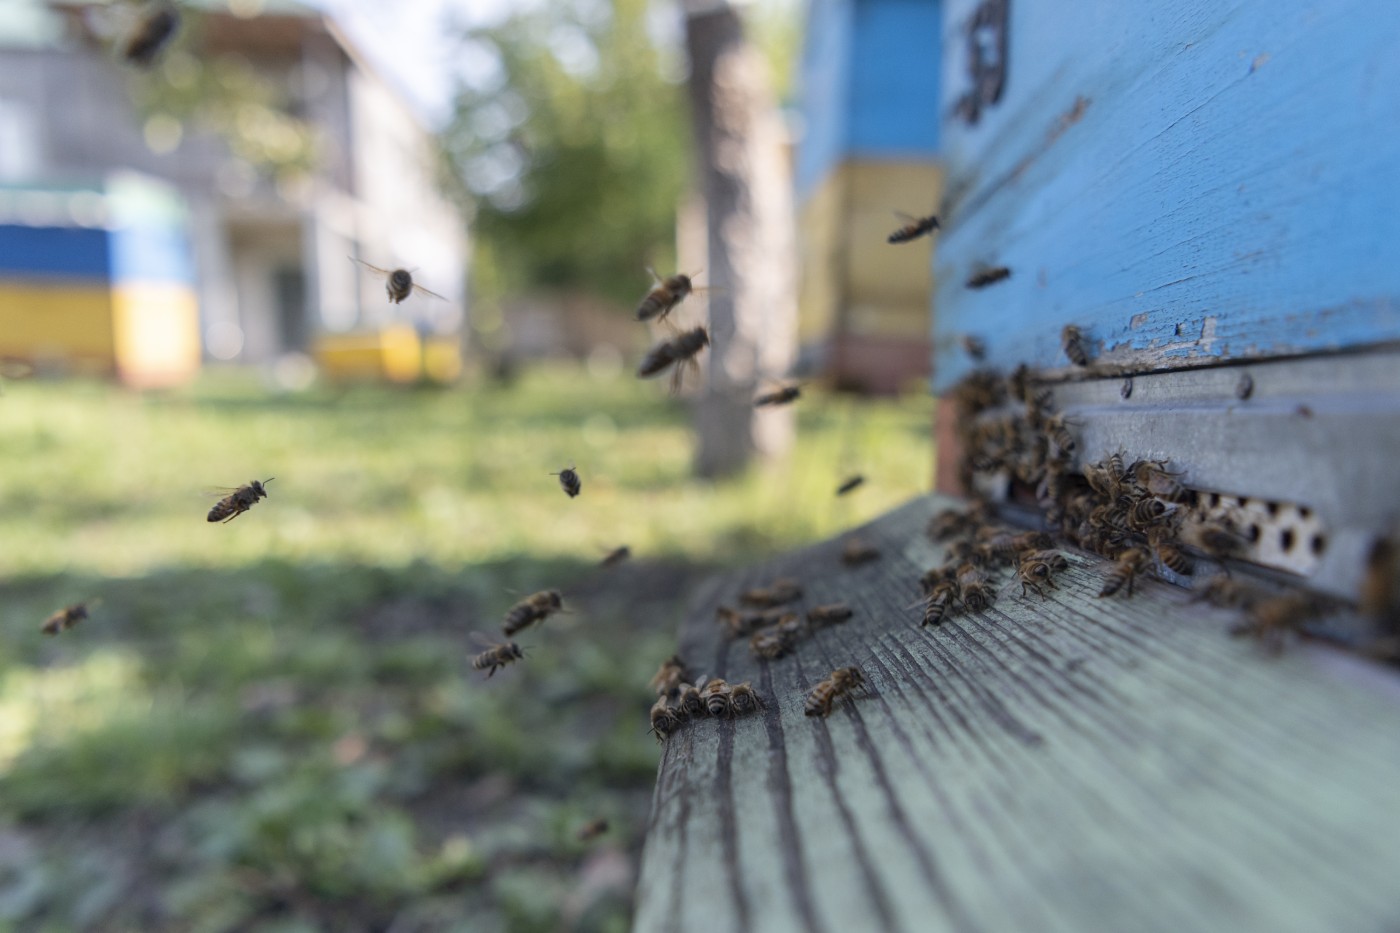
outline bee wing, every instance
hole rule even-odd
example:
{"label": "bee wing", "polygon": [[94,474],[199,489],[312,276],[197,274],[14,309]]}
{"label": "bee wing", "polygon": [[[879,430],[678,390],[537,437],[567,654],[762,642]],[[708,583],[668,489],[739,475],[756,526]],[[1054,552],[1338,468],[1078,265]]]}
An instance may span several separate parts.
{"label": "bee wing", "polygon": [[895,210],[891,212],[896,218],[909,224],[918,225],[921,221],[921,219],[899,210]]}
{"label": "bee wing", "polygon": [[653,280],[653,286],[661,284],[664,280],[655,270],[650,264],[644,267]]}
{"label": "bee wing", "polygon": [[223,498],[236,492],[242,487],[212,486],[205,486],[198,490],[197,495],[202,498]]}
{"label": "bee wing", "polygon": [[475,630],[468,633],[468,638],[472,643],[485,649],[497,647],[505,643],[499,636],[489,635],[480,631]]}
{"label": "bee wing", "polygon": [[418,292],[430,297],[445,301],[447,300],[445,297],[422,286],[415,283],[411,286],[414,291]]}
{"label": "bee wing", "polygon": [[348,258],[353,262],[357,263],[380,275],[387,276],[392,274],[392,270],[387,270],[352,256]]}

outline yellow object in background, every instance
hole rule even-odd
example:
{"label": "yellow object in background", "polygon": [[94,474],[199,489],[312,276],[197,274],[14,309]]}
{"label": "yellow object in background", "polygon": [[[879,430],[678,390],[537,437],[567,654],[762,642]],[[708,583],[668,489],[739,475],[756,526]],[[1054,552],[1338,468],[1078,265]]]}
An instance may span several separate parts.
{"label": "yellow object in background", "polygon": [[409,324],[391,324],[378,331],[322,336],[315,343],[314,356],[324,375],[334,382],[385,380],[400,383],[416,383],[422,372],[422,348],[415,329]]}

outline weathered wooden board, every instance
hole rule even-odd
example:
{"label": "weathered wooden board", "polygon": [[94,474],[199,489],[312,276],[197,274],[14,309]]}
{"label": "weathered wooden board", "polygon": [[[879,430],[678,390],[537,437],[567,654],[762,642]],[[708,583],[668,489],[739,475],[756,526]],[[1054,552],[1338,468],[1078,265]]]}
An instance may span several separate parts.
{"label": "weathered wooden board", "polygon": [[[944,24],[941,143],[948,165],[944,226],[935,258],[935,373],[940,392],[973,365],[958,348],[959,336],[974,333],[987,344],[987,364],[1007,370],[1024,361],[1039,369],[1064,365],[1058,334],[1071,322],[1085,329],[1096,358],[1141,370],[1380,344],[1400,338],[1400,263],[1393,260],[1400,233],[1400,4],[1353,0],[1154,0],[1140,3],[1063,3],[1050,0],[1010,0],[1005,93],[970,126],[954,115],[955,102],[968,91],[966,26],[980,0],[946,0]],[[1008,266],[1013,277],[978,292],[962,285],[977,262]]]}
{"label": "weathered wooden board", "polygon": [[[1224,634],[1234,615],[1189,601],[1185,591],[1148,580],[1130,600],[1096,598],[1103,566],[1078,555],[1050,599],[1021,598],[1013,585],[982,615],[956,617],[937,629],[919,629],[913,580],[939,556],[922,532],[929,514],[951,501],[931,497],[913,502],[859,532],[886,551],[883,560],[856,570],[841,567],[835,540],[708,584],[681,630],[681,652],[692,665],[735,682],[751,678],[768,702],[765,712],[745,719],[694,723],[669,739],[661,763],[639,887],[636,929],[645,931],[1064,930],[1382,931],[1400,928],[1400,780],[1400,683],[1392,672],[1319,647],[1299,646],[1277,658]],[[760,665],[743,642],[722,641],[712,611],[743,588],[781,574],[799,575],[807,588],[804,607],[841,598],[858,608],[855,620],[812,636],[792,657]],[[875,691],[823,721],[803,717],[805,691],[835,666],[861,665]]]}

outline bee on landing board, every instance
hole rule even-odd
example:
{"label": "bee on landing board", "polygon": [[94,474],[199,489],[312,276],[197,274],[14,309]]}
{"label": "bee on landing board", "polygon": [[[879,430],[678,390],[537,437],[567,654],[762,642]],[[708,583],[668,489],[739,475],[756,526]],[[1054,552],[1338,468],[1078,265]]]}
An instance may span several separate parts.
{"label": "bee on landing board", "polygon": [[548,590],[535,593],[518,602],[509,609],[505,615],[503,626],[503,632],[506,637],[510,637],[533,624],[542,621],[554,612],[562,611],[562,596],[558,590]]}
{"label": "bee on landing board", "polygon": [[747,715],[758,711],[764,704],[752,687],[751,681],[732,685],[730,695],[730,707],[733,715],[738,716]]}
{"label": "bee on landing board", "polygon": [[1012,270],[1003,266],[994,267],[978,266],[972,273],[965,282],[967,288],[980,289],[1009,278]]}
{"label": "bee on landing board", "polygon": [[891,233],[886,241],[891,244],[900,244],[912,241],[932,232],[940,227],[940,222],[935,214],[920,219],[896,210],[895,215],[905,222],[903,226]]}
{"label": "bee on landing board", "polygon": [[676,688],[676,709],[686,718],[690,720],[696,720],[708,715],[705,703],[697,686],[689,683],[679,683]]}
{"label": "bee on landing board", "polygon": [[1148,552],[1139,548],[1130,548],[1119,554],[1113,567],[1105,578],[1099,597],[1112,596],[1126,586],[1126,595],[1131,597],[1135,578],[1147,568],[1149,559]]}
{"label": "bee on landing board", "polygon": [[694,288],[691,275],[679,274],[663,278],[648,266],[648,270],[654,281],[654,285],[636,309],[635,316],[638,321],[663,320],[687,297],[694,292],[704,290]]}
{"label": "bee on landing board", "polygon": [[1017,579],[1022,585],[1021,595],[1024,597],[1028,588],[1044,599],[1046,594],[1041,590],[1041,584],[1053,589],[1058,589],[1053,581],[1053,566],[1050,561],[1029,555],[1018,563]]}
{"label": "bee on landing board", "polygon": [[171,4],[160,2],[152,4],[143,13],[123,43],[121,49],[122,57],[129,63],[141,66],[149,66],[173,38],[180,25],[179,11]]}
{"label": "bee on landing board", "polygon": [[755,407],[787,405],[801,396],[801,387],[792,385],[759,395],[754,402]]}
{"label": "bee on landing board", "polygon": [[604,818],[598,818],[584,825],[577,830],[576,835],[577,842],[589,842],[599,837],[608,831],[609,827],[609,821]]}
{"label": "bee on landing board", "polygon": [[739,598],[742,603],[762,608],[771,608],[801,599],[803,591],[799,581],[786,577],[776,579],[767,587],[757,587],[744,591]]}
{"label": "bee on landing board", "polygon": [[671,390],[673,394],[680,390],[686,370],[691,369],[699,370],[695,358],[710,342],[708,330],[701,325],[656,344],[644,357],[637,371],[638,378],[650,378],[663,372],[675,364],[671,382]]}
{"label": "bee on landing board", "polygon": [[411,271],[402,268],[390,270],[384,269],[353,257],[348,257],[353,261],[384,277],[386,293],[390,302],[396,304],[403,302],[413,291],[442,300],[446,300],[443,296],[429,290],[413,282]]}
{"label": "bee on landing board", "polygon": [[865,482],[865,477],[860,474],[855,474],[843,481],[838,487],[836,491],[836,496],[843,496],[860,486]]}
{"label": "bee on landing board", "polygon": [[1077,366],[1088,366],[1089,360],[1084,344],[1084,337],[1082,331],[1074,325],[1066,325],[1062,331],[1062,349],[1068,359]]}
{"label": "bee on landing board", "polygon": [[829,677],[818,684],[810,691],[804,706],[804,715],[827,717],[837,699],[847,699],[857,689],[867,688],[862,672],[857,667],[851,666],[833,671]]}
{"label": "bee on landing board", "polygon": [[860,538],[854,536],[846,540],[842,550],[841,561],[847,566],[857,566],[880,559],[881,553],[879,549]]}
{"label": "bee on landing board", "polygon": [[207,521],[211,523],[218,522],[227,523],[247,511],[259,500],[268,497],[264,486],[276,477],[263,481],[252,481],[246,485],[233,489],[211,508],[207,516]]}
{"label": "bee on landing board", "polygon": [[560,484],[566,494],[571,498],[578,496],[581,491],[581,480],[575,468],[572,466],[561,471],[549,474],[558,476]]}
{"label": "bee on landing board", "polygon": [[726,718],[733,714],[732,701],[733,688],[724,680],[717,678],[712,678],[706,682],[700,692],[710,716],[717,718]]}
{"label": "bee on landing board", "polygon": [[814,627],[821,627],[847,622],[853,615],[853,609],[847,604],[843,602],[838,602],[816,606],[808,610],[807,615],[808,622]]}
{"label": "bee on landing board", "polygon": [[663,742],[666,737],[681,727],[681,721],[675,710],[668,706],[667,699],[664,695],[658,698],[652,707],[650,713],[651,732],[656,736],[658,742]]}
{"label": "bee on landing board", "polygon": [[674,654],[663,662],[649,683],[649,687],[659,695],[666,695],[683,683],[689,681],[689,675],[684,661],[678,654]]}
{"label": "bee on landing board", "polygon": [[[41,625],[41,631],[46,635],[52,636],[68,630],[89,618],[89,602],[81,602],[66,607],[51,614]],[[90,601],[94,606],[97,601]]]}
{"label": "bee on landing board", "polygon": [[491,644],[484,650],[473,657],[471,663],[474,670],[486,670],[488,679],[495,674],[496,670],[524,657],[523,651],[517,643],[513,642]]}

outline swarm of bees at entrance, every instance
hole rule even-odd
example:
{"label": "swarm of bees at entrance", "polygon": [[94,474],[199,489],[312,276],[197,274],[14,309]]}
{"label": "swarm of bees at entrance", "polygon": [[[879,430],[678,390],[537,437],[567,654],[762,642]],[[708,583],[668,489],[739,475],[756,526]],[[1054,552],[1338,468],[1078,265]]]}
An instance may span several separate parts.
{"label": "swarm of bees at entrance", "polygon": [[650,730],[660,743],[688,723],[708,717],[727,719],[751,715],[765,706],[750,682],[731,684],[721,678],[701,676],[695,678],[678,654],[664,660],[650,684],[657,697],[649,712]]}

